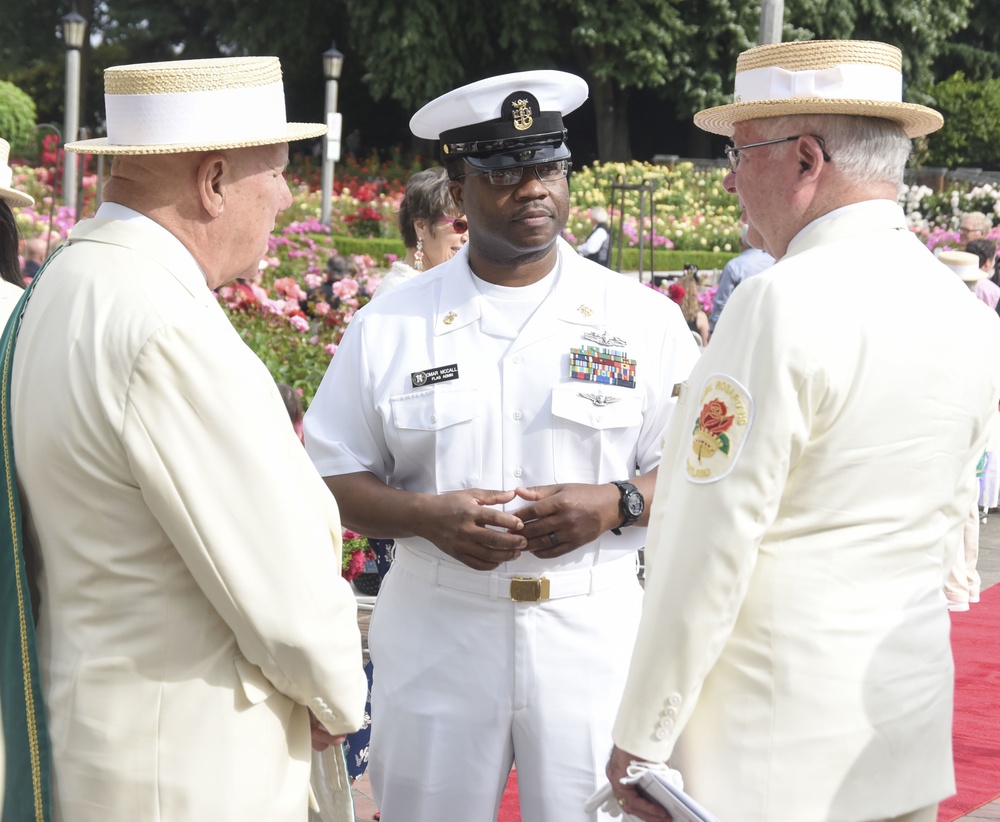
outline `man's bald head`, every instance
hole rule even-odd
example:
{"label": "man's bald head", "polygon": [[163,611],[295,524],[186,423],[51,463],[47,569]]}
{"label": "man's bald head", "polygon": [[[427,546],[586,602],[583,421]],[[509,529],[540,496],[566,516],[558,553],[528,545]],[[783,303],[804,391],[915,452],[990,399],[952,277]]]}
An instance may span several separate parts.
{"label": "man's bald head", "polygon": [[248,276],[266,252],[266,238],[273,229],[276,215],[292,202],[283,175],[288,156],[287,144],[279,144],[224,150],[155,155],[129,155],[116,157],[105,190],[105,200],[123,205],[143,214],[167,229],[185,245],[202,267],[209,285],[214,288],[237,277]]}

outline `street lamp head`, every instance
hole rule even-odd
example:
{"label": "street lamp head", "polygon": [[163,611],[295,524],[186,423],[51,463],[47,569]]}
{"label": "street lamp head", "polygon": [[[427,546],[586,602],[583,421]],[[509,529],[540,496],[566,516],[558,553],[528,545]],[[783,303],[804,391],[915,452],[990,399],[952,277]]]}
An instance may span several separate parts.
{"label": "street lamp head", "polygon": [[82,48],[84,41],[87,24],[87,20],[76,11],[75,6],[72,11],[65,15],[61,20],[63,38],[66,48],[78,50]]}
{"label": "street lamp head", "polygon": [[329,49],[323,53],[323,62],[324,72],[326,79],[339,80],[343,66],[344,56],[336,47],[335,41]]}

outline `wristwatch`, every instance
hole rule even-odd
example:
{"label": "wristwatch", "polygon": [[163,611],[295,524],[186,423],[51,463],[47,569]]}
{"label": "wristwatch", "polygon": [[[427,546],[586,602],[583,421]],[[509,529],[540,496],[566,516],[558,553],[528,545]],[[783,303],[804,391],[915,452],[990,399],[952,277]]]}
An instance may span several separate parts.
{"label": "wristwatch", "polygon": [[619,489],[621,496],[619,504],[619,508],[622,518],[621,524],[617,528],[612,528],[611,532],[617,535],[621,535],[621,528],[634,524],[642,515],[645,508],[645,504],[643,496],[633,484],[627,481],[611,481]]}

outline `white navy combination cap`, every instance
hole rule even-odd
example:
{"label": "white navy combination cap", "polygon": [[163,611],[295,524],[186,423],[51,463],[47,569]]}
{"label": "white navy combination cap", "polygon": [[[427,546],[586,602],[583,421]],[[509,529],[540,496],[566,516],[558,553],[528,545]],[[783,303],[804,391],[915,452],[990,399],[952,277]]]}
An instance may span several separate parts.
{"label": "white navy combination cap", "polygon": [[588,96],[588,86],[582,78],[569,73],[552,70],[534,70],[487,78],[451,91],[426,104],[411,118],[410,128],[414,136],[441,141],[441,160],[461,158],[477,169],[488,170],[531,165],[569,158],[571,154],[565,143],[567,132],[561,117],[581,106]]}

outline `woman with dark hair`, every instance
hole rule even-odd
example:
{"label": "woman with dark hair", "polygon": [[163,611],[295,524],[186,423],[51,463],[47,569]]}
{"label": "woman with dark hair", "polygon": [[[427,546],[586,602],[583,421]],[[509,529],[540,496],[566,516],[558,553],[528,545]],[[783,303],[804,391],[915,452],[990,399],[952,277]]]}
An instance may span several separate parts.
{"label": "woman with dark hair", "polygon": [[13,310],[20,296],[24,286],[18,255],[18,249],[20,236],[12,208],[32,205],[35,201],[28,195],[11,188],[12,171],[8,163],[10,145],[6,140],[0,139],[0,331]]}
{"label": "woman with dark hair", "polygon": [[404,259],[395,261],[373,296],[376,297],[416,275],[452,258],[468,240],[468,224],[451,199],[448,176],[443,168],[438,167],[418,172],[408,180],[398,215],[399,227],[407,253]]}

